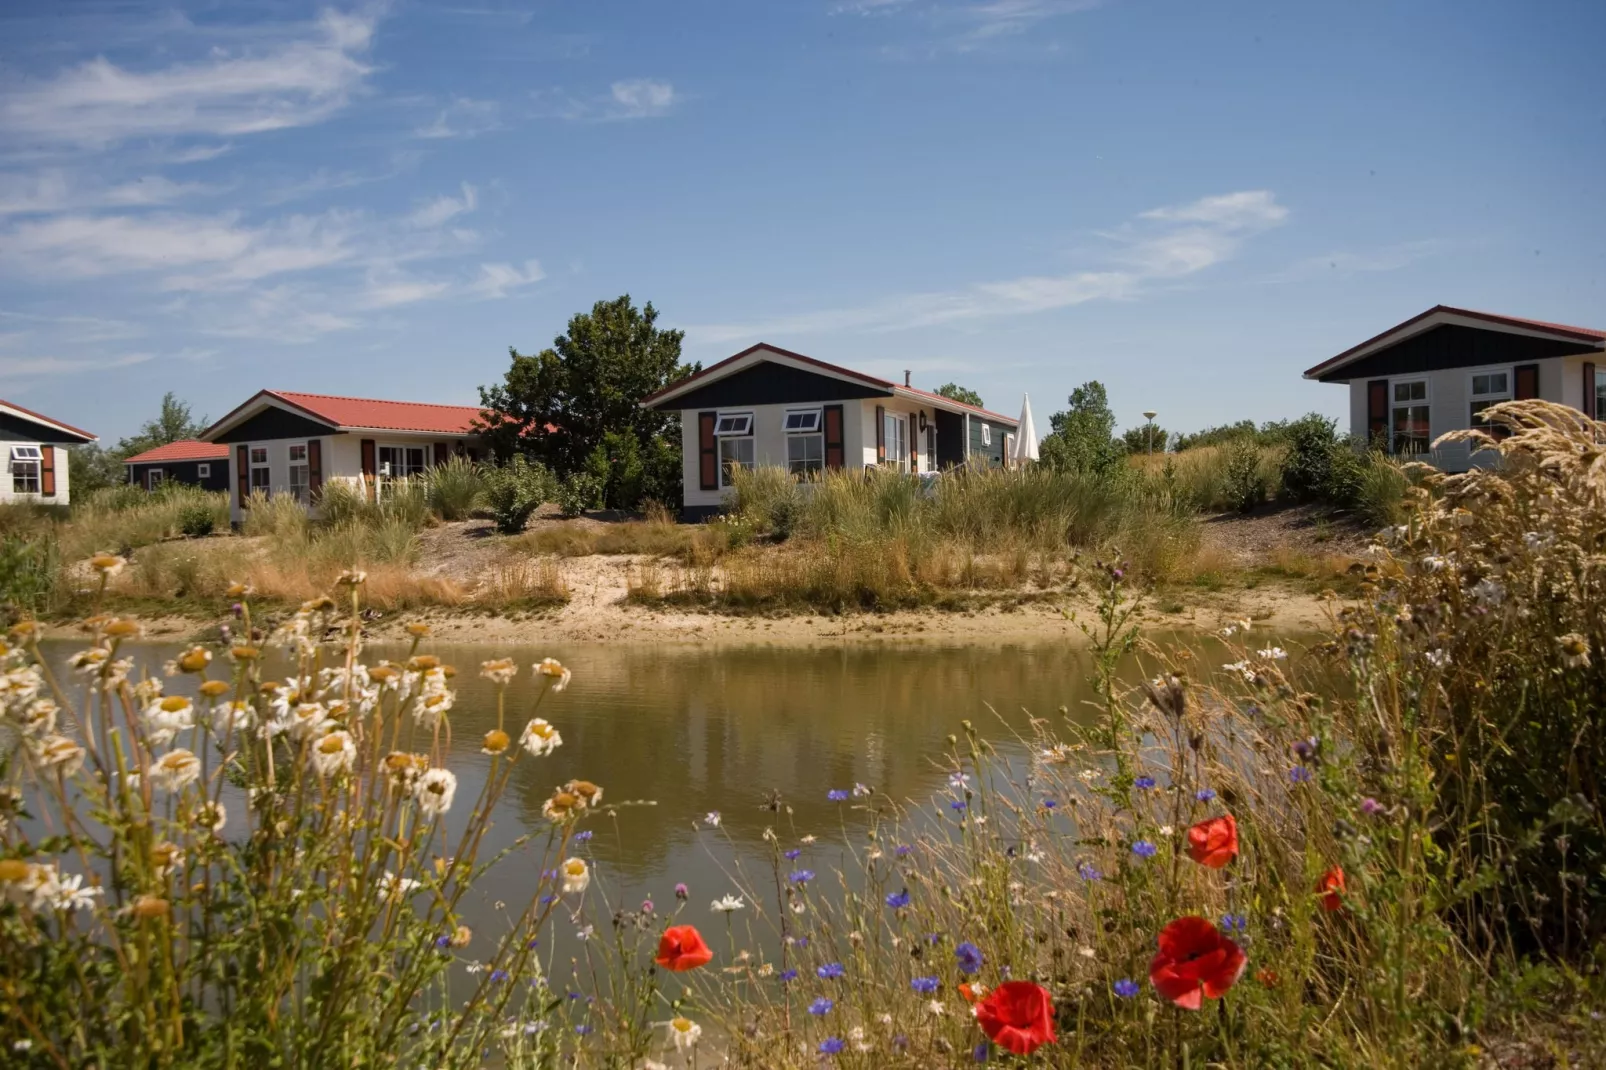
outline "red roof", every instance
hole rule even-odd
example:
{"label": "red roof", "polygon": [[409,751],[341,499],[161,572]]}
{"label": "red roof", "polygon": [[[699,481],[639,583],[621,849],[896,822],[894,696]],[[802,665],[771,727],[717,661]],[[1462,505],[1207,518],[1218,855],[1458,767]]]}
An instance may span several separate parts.
{"label": "red roof", "polygon": [[941,403],[980,413],[992,419],[1013,425],[1018,425],[1018,419],[1000,414],[924,390],[905,386],[766,343],[758,343],[685,378],[676,381],[646,397],[641,403],[645,407],[666,394],[679,391],[691,383],[704,379],[731,364],[760,350],[765,350],[812,365],[833,373],[855,379],[890,391],[918,395]]}
{"label": "red roof", "polygon": [[1303,376],[1312,377],[1346,361],[1350,357],[1387,338],[1437,314],[1453,315],[1486,321],[1492,324],[1542,331],[1581,341],[1606,342],[1606,331],[1471,310],[1441,304],[1384,331],[1307,370]]}
{"label": "red roof", "polygon": [[162,445],[125,459],[125,464],[142,464],[164,462],[227,460],[229,454],[228,445],[215,444],[192,439],[184,439]]}
{"label": "red roof", "polygon": [[371,429],[429,434],[470,434],[485,412],[481,407],[392,401],[273,390],[264,389],[213,424],[204,434],[208,438],[234,423],[239,416],[255,410],[262,400],[294,410],[341,430]]}
{"label": "red roof", "polygon": [[22,414],[83,437],[86,441],[95,441],[98,436],[55,419],[33,411],[9,401],[0,398],[0,406],[4,406]]}

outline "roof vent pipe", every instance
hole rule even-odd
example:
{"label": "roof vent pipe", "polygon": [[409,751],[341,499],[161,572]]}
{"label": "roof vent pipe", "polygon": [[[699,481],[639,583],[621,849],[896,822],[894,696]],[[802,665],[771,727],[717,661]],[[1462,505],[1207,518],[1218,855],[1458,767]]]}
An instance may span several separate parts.
{"label": "roof vent pipe", "polygon": [[906,369],[904,372],[904,386],[907,388],[911,387],[911,371]]}

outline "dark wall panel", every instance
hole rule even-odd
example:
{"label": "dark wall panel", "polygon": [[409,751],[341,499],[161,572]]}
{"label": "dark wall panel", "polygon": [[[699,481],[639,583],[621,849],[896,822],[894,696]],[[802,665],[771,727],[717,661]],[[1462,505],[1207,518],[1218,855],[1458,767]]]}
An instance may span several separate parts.
{"label": "dark wall panel", "polygon": [[662,403],[661,407],[676,409],[701,409],[776,404],[795,404],[891,396],[891,390],[814,373],[786,365],[763,362]]}
{"label": "dark wall panel", "polygon": [[947,468],[963,464],[966,459],[964,417],[959,414],[941,410],[932,410],[937,432],[937,461],[939,468]]}
{"label": "dark wall panel", "polygon": [[[130,472],[129,482],[142,486],[147,486],[149,471],[154,468],[162,469],[164,480],[202,487],[208,490],[228,490],[228,457],[208,462],[189,461],[128,465]],[[203,479],[199,474],[199,466],[203,463],[210,464],[210,474]]]}
{"label": "dark wall panel", "polygon": [[1531,362],[1536,360],[1600,351],[1587,344],[1517,335],[1500,331],[1446,324],[1437,327],[1336,369],[1332,373],[1320,377],[1320,381],[1331,382],[1409,374],[1463,367]]}
{"label": "dark wall panel", "polygon": [[81,444],[82,440],[69,434],[9,413],[0,413],[0,441],[46,443],[71,446]]}
{"label": "dark wall panel", "polygon": [[231,429],[215,440],[222,443],[252,442],[277,439],[314,437],[339,433],[330,426],[278,407],[270,407]]}

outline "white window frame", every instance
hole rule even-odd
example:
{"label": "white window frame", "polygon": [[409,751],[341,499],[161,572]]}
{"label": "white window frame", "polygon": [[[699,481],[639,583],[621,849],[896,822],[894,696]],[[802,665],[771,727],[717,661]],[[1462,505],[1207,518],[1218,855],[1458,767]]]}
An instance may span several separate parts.
{"label": "white window frame", "polygon": [[13,475],[13,494],[42,494],[42,465],[43,457],[42,446],[35,444],[13,445],[10,452],[10,467]]}
{"label": "white window frame", "polygon": [[288,464],[288,484],[290,495],[303,504],[310,504],[310,466],[307,459],[308,447],[304,444],[291,444],[287,449]]}
{"label": "white window frame", "polygon": [[[1390,454],[1396,456],[1407,456],[1400,453],[1399,447],[1395,440],[1395,409],[1399,404],[1395,398],[1396,385],[1422,383],[1424,387],[1424,395],[1419,404],[1428,409],[1428,430],[1423,452],[1408,456],[1426,456],[1431,453],[1433,400],[1432,395],[1432,377],[1428,375],[1412,375],[1389,379],[1388,428]],[[1416,400],[1407,400],[1403,405],[1407,409],[1418,406]]]}
{"label": "white window frame", "polygon": [[983,446],[991,447],[991,425],[983,421],[981,425],[981,436]]}
{"label": "white window frame", "polygon": [[783,422],[783,431],[787,434],[818,434],[823,432],[822,410],[818,408],[810,409],[792,409],[785,412]]}
{"label": "white window frame", "polygon": [[[824,467],[824,439],[823,432],[818,433],[791,433],[786,436],[787,446],[786,462],[789,473],[795,477],[803,479],[823,473]],[[794,444],[804,451],[803,457],[794,457],[793,452]]]}
{"label": "white window frame", "polygon": [[210,462],[202,462],[197,464],[197,477],[201,479],[210,478],[211,472],[211,467]]}
{"label": "white window frame", "polygon": [[165,478],[165,472],[163,468],[159,467],[156,467],[147,469],[146,476],[146,489],[154,492]]}
{"label": "white window frame", "polygon": [[[716,439],[716,463],[719,489],[729,489],[733,484],[730,477],[731,465],[738,465],[751,472],[757,463],[755,427],[756,423],[755,414],[750,411],[716,412],[714,435]],[[748,458],[727,459],[727,442],[733,445],[746,442]]]}
{"label": "white window frame", "polygon": [[908,464],[911,456],[908,426],[909,414],[887,410],[883,413],[883,425],[882,440],[884,452],[884,465],[904,470]]}
{"label": "white window frame", "polygon": [[[271,468],[268,447],[248,447],[247,496],[259,491],[267,495],[272,495]],[[261,472],[260,482],[258,476]]]}
{"label": "white window frame", "polygon": [[[377,470],[377,484],[380,497],[384,497],[390,484],[397,480],[421,476],[429,465],[429,446],[422,444],[413,444],[392,442],[376,444],[375,459]],[[391,462],[386,461],[382,458],[387,450],[401,452],[403,472],[399,475],[389,470]],[[420,461],[416,469],[409,465],[407,455],[410,450],[418,450],[420,454]]]}
{"label": "white window frame", "polygon": [[[1468,419],[1468,427],[1485,430],[1492,430],[1486,421],[1478,421],[1473,418],[1472,405],[1481,402],[1493,403],[1512,399],[1514,395],[1514,366],[1498,366],[1470,371],[1467,377]],[[1504,374],[1506,382],[1505,389],[1481,394],[1475,392],[1474,385],[1477,378]]]}

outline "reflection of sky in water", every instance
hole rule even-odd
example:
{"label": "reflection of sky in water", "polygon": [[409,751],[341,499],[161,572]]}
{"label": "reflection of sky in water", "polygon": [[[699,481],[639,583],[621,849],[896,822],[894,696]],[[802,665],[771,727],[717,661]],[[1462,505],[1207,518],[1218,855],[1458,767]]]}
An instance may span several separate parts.
{"label": "reflection of sky in water", "polygon": [[[1076,712],[1089,697],[1089,657],[1066,644],[1025,647],[973,648],[699,649],[632,646],[559,647],[516,650],[521,672],[509,691],[506,730],[517,739],[537,689],[529,666],[543,656],[556,656],[574,671],[568,691],[545,698],[540,713],[559,727],[565,744],[547,758],[520,757],[480,852],[483,861],[531,829],[547,829],[539,809],[556,786],[572,778],[590,779],[605,788],[605,803],[651,799],[656,805],[621,808],[616,822],[603,816],[585,823],[595,836],[586,849],[614,908],[634,909],[649,895],[661,912],[673,908],[676,882],[690,886],[688,920],[718,932],[724,926],[708,902],[735,889],[719,869],[741,862],[750,876],[768,876],[770,855],[761,833],[773,826],[787,848],[803,833],[820,837],[794,865],[815,869],[824,881],[833,867],[851,863],[841,830],[840,804],[827,801],[826,792],[863,783],[898,800],[925,799],[946,787],[945,740],[967,717],[994,740],[1063,705]],[[503,647],[427,646],[458,670],[449,765],[459,779],[449,841],[454,844],[491,764],[479,750],[483,734],[496,726],[495,689],[477,675],[480,661],[509,653]],[[466,904],[471,921],[499,930],[488,909],[499,899],[515,912],[533,896],[541,862],[539,840],[501,861]],[[139,647],[139,663],[153,672],[180,647],[155,644]],[[368,663],[405,656],[406,648],[375,645],[363,652]],[[721,831],[695,827],[704,814],[717,809],[724,819]],[[763,808],[773,791],[794,809],[791,817]],[[846,820],[854,849],[862,845],[863,816]],[[78,644],[50,645],[52,659],[64,659]]]}

